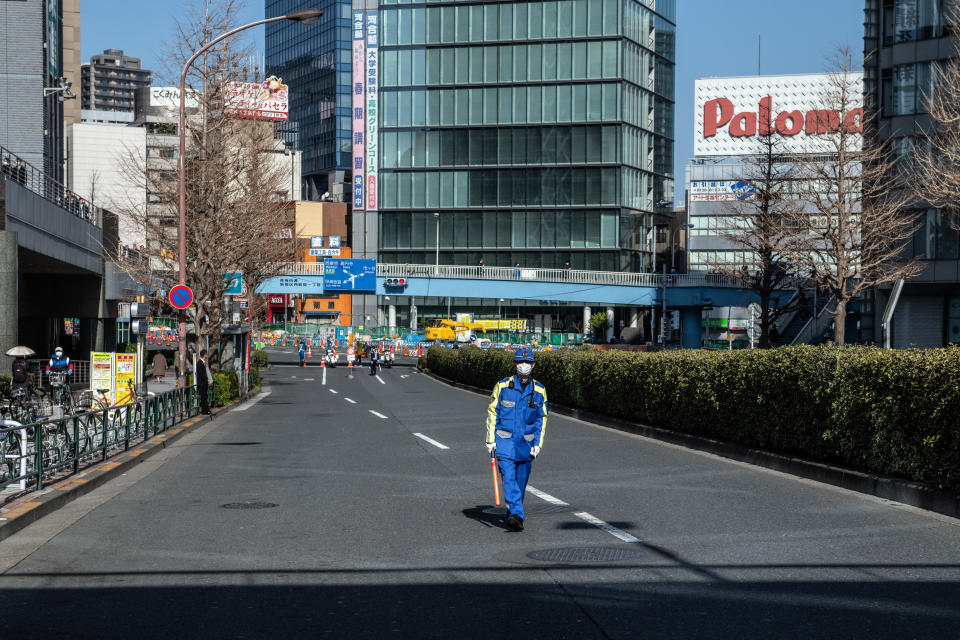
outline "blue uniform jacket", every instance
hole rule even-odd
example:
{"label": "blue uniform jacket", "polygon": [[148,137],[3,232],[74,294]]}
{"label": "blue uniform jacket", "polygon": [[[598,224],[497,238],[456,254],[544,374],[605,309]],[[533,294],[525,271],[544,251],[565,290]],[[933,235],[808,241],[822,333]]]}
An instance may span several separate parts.
{"label": "blue uniform jacket", "polygon": [[521,461],[533,460],[530,451],[532,446],[542,446],[546,428],[548,410],[547,395],[544,385],[531,378],[524,387],[517,376],[511,376],[500,381],[496,384],[490,399],[486,429],[486,443],[496,442],[496,453],[499,458]]}

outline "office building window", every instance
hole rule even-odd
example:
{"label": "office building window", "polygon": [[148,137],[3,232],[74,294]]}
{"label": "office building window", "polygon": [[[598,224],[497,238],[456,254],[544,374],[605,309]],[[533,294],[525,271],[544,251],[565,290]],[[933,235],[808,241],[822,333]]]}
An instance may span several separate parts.
{"label": "office building window", "polygon": [[884,45],[889,46],[897,43],[928,39],[942,36],[945,24],[944,7],[945,0],[883,0]]}

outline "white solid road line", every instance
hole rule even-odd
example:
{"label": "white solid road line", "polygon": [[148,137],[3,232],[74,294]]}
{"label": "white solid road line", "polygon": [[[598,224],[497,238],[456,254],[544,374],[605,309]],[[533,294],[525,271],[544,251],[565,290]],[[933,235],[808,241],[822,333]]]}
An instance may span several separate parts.
{"label": "white solid road line", "polygon": [[640,543],[639,539],[605,522],[586,512],[576,512],[573,515],[609,533],[615,537],[625,542],[632,543]]}
{"label": "white solid road line", "polygon": [[330,392],[334,394],[335,394],[339,393],[335,390],[331,388],[332,389],[329,389]]}
{"label": "white solid road line", "polygon": [[369,410],[369,412],[382,419],[387,419],[387,416],[384,415],[378,412],[373,410]]}
{"label": "white solid road line", "polygon": [[305,378],[302,380],[307,381],[315,381],[315,379],[313,378]]}
{"label": "white solid road line", "polygon": [[444,450],[449,449],[449,447],[429,437],[428,437],[421,433],[413,433],[413,435],[439,448]]}
{"label": "white solid road line", "polygon": [[526,489],[539,498],[552,504],[560,506],[569,506],[569,504],[551,495],[541,491],[533,487],[528,485]]}
{"label": "white solid road line", "polygon": [[380,383],[385,385],[386,384],[383,379],[381,379],[379,375],[375,375],[376,378]]}
{"label": "white solid road line", "polygon": [[249,401],[233,409],[232,411],[245,411],[271,393],[270,391],[264,391],[259,394]]}
{"label": "white solid road line", "polygon": [[322,371],[323,371],[322,376],[322,385],[326,385],[326,380],[327,372],[326,368],[323,368]]}
{"label": "white solid road line", "polygon": [[344,399],[348,402],[352,404],[357,404],[356,401],[352,400],[351,398],[345,397]]}

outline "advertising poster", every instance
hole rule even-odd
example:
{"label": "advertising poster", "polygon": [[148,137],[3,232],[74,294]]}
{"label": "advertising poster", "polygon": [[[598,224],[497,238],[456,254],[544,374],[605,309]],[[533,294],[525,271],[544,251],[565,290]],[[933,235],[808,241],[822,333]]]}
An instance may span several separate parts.
{"label": "advertising poster", "polygon": [[226,84],[224,104],[224,114],[250,118],[284,121],[288,120],[288,86],[282,83],[282,78],[271,76],[261,83],[250,83],[230,82]]}
{"label": "advertising poster", "polygon": [[[99,352],[91,352],[90,388],[92,393],[95,398],[105,400],[107,404],[112,405],[114,400],[114,367],[115,363],[114,359],[115,353]],[[102,390],[108,390],[104,393],[101,393]]]}
{"label": "advertising poster", "polygon": [[59,0],[47,0],[47,18],[46,25],[47,37],[48,69],[49,75],[55,78],[60,76],[59,70],[60,36],[60,11]]}
{"label": "advertising poster", "polygon": [[365,165],[366,179],[366,210],[375,212],[377,208],[378,133],[378,13],[369,11],[366,15],[366,115],[366,161]]}
{"label": "advertising poster", "polygon": [[118,353],[115,358],[116,362],[115,373],[115,393],[116,399],[114,404],[118,405],[122,405],[130,403],[134,400],[132,391],[135,380],[137,363],[136,360],[136,354],[128,353]]}
{"label": "advertising poster", "polygon": [[352,94],[352,113],[353,191],[353,210],[361,210],[365,209],[364,190],[365,173],[364,169],[366,148],[364,142],[366,125],[364,104],[365,98],[366,75],[364,33],[364,11],[353,11],[353,41],[352,72],[353,87]]}

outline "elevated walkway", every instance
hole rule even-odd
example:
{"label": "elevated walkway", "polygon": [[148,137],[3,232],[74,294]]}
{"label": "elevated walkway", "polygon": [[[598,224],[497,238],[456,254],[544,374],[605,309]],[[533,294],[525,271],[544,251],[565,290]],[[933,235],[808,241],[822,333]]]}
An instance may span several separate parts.
{"label": "elevated walkway", "polygon": [[[660,306],[665,291],[667,307],[745,306],[756,300],[756,296],[739,281],[725,276],[705,273],[668,275],[580,270],[498,267],[475,267],[451,265],[423,265],[378,263],[376,295],[398,295],[423,297],[496,298],[537,301],[543,300],[629,306]],[[267,280],[257,289],[257,293],[295,293],[311,295],[323,294],[323,263],[288,263],[283,266],[283,275]],[[387,278],[405,278],[404,286],[386,286]],[[783,294],[786,298],[793,293],[785,290]]]}

